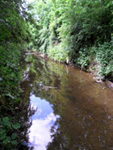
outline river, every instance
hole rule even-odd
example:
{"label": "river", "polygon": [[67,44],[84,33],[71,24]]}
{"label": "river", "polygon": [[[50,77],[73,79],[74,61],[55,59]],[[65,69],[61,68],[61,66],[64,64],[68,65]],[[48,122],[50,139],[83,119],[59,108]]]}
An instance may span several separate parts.
{"label": "river", "polygon": [[28,131],[29,142],[28,143],[29,149],[38,150],[113,150],[113,90],[107,87],[103,84],[98,84],[94,82],[91,75],[76,68],[72,66],[69,66],[51,61],[47,61],[43,59],[37,58],[29,58],[31,59],[29,63],[27,63],[26,68],[23,75],[24,78],[22,82],[22,89],[24,92],[24,97],[30,101],[30,106],[34,111],[34,113],[29,119],[32,123]]}

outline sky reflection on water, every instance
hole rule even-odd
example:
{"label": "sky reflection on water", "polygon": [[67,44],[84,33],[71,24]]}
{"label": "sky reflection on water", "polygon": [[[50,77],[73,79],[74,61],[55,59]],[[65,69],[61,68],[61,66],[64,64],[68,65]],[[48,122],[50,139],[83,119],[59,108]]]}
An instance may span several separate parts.
{"label": "sky reflection on water", "polygon": [[34,146],[34,150],[46,150],[46,145],[47,147],[48,143],[52,141],[51,136],[51,129],[54,124],[54,123],[59,116],[58,115],[54,115],[52,107],[50,104],[50,103],[43,99],[38,98],[40,97],[35,97],[35,95],[32,95],[30,98],[31,102],[31,106],[36,109],[36,111],[32,117],[31,116],[32,124],[32,125],[29,130],[30,131],[29,136],[29,142]]}

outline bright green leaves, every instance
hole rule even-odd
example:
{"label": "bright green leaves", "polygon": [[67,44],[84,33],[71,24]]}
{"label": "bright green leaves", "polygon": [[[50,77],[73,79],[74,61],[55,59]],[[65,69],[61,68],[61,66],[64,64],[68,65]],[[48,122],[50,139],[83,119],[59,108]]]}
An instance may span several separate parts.
{"label": "bright green leaves", "polygon": [[[38,34],[37,39],[39,47],[38,49],[43,53],[47,52],[47,55],[55,60],[61,61],[65,61],[67,54],[71,57],[69,58],[80,67],[84,68],[88,68],[92,58],[96,57],[100,63],[102,67],[100,67],[100,74],[104,74],[106,75],[113,71],[112,63],[113,62],[109,61],[108,50],[110,50],[110,55],[112,50],[109,46],[107,51],[105,47],[105,42],[109,43],[112,37],[113,29],[113,4],[112,0],[108,0],[104,1],[100,0],[93,0],[95,1],[89,0],[88,1],[82,0],[47,0],[45,4],[44,2],[40,0],[36,2],[36,7],[35,7],[37,14],[39,18],[38,23],[39,27],[37,31],[36,30],[37,36]],[[94,51],[93,47],[100,45],[101,43],[101,47],[97,48],[100,52]],[[105,55],[104,48],[107,53],[105,59]],[[108,65],[107,66],[103,66],[103,62]],[[102,50],[103,51],[99,50],[102,48]],[[102,47],[102,43],[103,45],[103,49]],[[103,56],[103,58],[101,57],[99,56]]]}
{"label": "bright green leaves", "polygon": [[62,48],[62,45],[60,44],[56,46],[55,45],[52,49],[52,47],[48,48],[48,57],[49,57],[55,60],[55,61],[64,62],[65,62],[67,57],[68,57],[68,51],[64,51]]}
{"label": "bright green leaves", "polygon": [[[72,50],[76,54],[81,49],[79,48],[89,47],[94,44],[99,42],[103,42],[107,40],[110,40],[110,36],[112,28],[111,25],[111,21],[113,17],[111,10],[105,6],[109,4],[111,7],[111,1],[104,3],[99,0],[91,1],[78,0],[80,1],[70,0],[49,0],[45,3],[42,1],[38,1],[36,2],[36,6],[35,8],[40,19],[38,23],[40,27],[38,33],[39,31],[39,38],[38,38],[40,45],[41,45],[39,49],[43,52],[48,51],[43,49],[48,49],[48,46],[49,46],[53,43],[53,39],[58,40],[59,38],[63,46],[64,45],[63,49],[69,49],[70,47],[70,53]],[[42,30],[46,27],[47,33],[51,32],[49,36],[46,36],[45,32]],[[56,25],[55,26],[51,28],[51,27],[54,23]],[[47,47],[47,40],[49,43]],[[54,45],[51,46],[54,47]],[[57,11],[57,16],[56,14]]]}

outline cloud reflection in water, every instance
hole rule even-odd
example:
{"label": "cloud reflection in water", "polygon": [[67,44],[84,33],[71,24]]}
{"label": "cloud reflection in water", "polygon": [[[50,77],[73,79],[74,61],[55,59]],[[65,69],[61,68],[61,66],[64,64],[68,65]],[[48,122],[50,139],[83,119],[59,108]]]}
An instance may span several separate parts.
{"label": "cloud reflection in water", "polygon": [[38,97],[35,97],[35,95],[33,95],[29,98],[31,99],[31,103],[32,107],[37,108],[36,112],[35,113],[31,118],[32,122],[32,125],[30,129],[29,138],[29,142],[33,145],[35,150],[46,150],[46,145],[47,147],[48,143],[52,141],[51,136],[51,129],[55,122],[58,117],[59,119],[59,116],[54,114],[53,111],[52,107],[51,107],[50,103],[43,99],[43,100]]}

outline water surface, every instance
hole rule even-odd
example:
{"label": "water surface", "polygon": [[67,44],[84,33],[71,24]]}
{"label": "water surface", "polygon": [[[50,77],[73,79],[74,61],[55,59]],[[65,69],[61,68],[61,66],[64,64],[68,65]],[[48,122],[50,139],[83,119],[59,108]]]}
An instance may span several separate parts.
{"label": "water surface", "polygon": [[29,95],[31,108],[32,106],[35,111],[31,118],[32,124],[29,130],[29,145],[31,144],[34,150],[113,150],[113,90],[108,88],[103,84],[98,84],[94,82],[91,75],[87,73],[81,71],[73,67],[68,67],[65,65],[56,63],[51,61],[46,61],[38,58],[34,58],[26,67],[26,71],[24,73],[25,79],[22,84],[27,88],[23,89],[26,90],[25,95]]}
{"label": "water surface", "polygon": [[35,108],[36,110],[34,114],[31,118],[32,122],[32,125],[29,131],[30,132],[29,135],[29,139],[30,143],[34,146],[34,149],[39,150],[37,149],[42,150],[46,150],[46,146],[47,146],[49,142],[52,142],[51,135],[52,135],[51,133],[51,129],[54,124],[55,121],[57,120],[58,116],[54,115],[53,109],[52,108],[50,104],[50,103],[43,99],[40,99],[40,97],[35,97],[35,95],[33,95],[29,98],[31,99],[31,104],[33,108],[34,106],[34,110]]}

